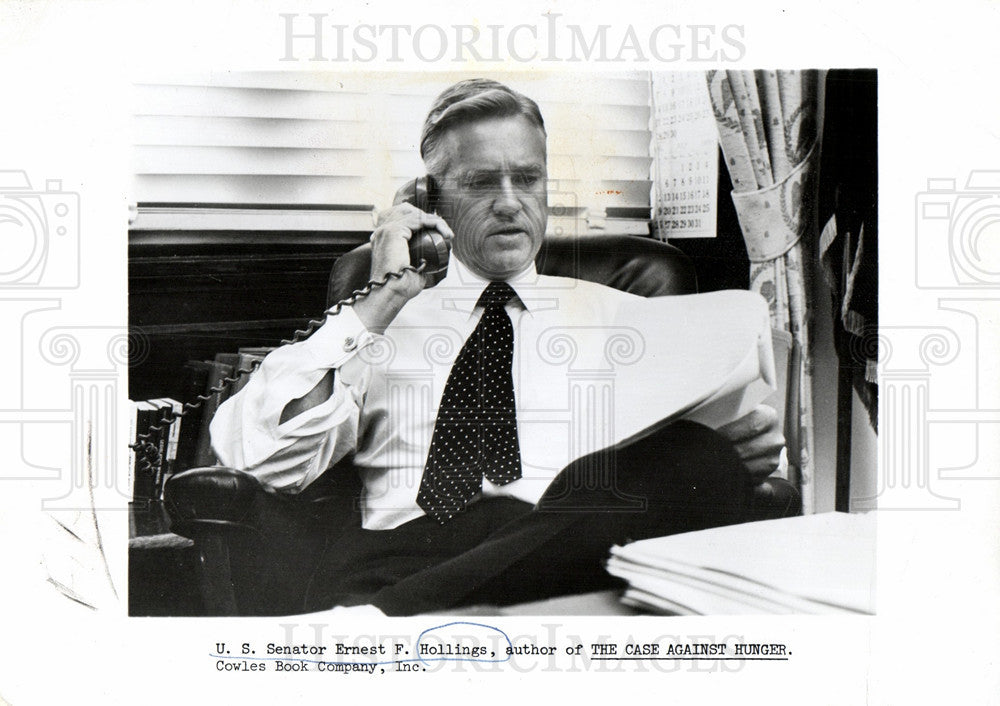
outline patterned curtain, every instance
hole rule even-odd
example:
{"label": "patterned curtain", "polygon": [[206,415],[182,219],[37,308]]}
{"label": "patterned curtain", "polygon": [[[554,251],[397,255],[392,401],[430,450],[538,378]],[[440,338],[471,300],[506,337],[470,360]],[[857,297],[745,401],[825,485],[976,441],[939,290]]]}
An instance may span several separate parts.
{"label": "patterned curtain", "polygon": [[800,373],[801,405],[799,440],[801,451],[800,478],[805,514],[814,511],[813,465],[812,374],[809,334],[810,306],[809,295],[818,229],[817,204],[824,72],[811,71],[711,71],[706,75],[721,146],[734,189],[732,195],[750,261],[750,289],[761,294],[769,303],[773,328],[790,332],[801,348],[803,362]]}

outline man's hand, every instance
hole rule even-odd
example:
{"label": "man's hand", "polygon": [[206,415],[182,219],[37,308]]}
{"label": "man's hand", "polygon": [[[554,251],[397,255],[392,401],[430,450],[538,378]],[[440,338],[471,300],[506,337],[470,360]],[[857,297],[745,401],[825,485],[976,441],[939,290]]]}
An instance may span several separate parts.
{"label": "man's hand", "polygon": [[[388,272],[398,272],[403,268],[410,264],[409,241],[416,233],[428,228],[437,230],[449,243],[454,236],[448,224],[439,216],[426,213],[407,202],[379,212],[376,228],[371,237],[372,247],[372,258],[371,279],[381,281]],[[412,272],[406,272],[402,278],[390,280],[387,286],[408,299],[417,295],[425,287],[425,280]]]}
{"label": "man's hand", "polygon": [[730,441],[750,473],[755,483],[761,482],[778,468],[782,450],[785,445],[785,440],[780,430],[780,425],[777,413],[773,408],[759,404],[752,412],[716,430]]}
{"label": "man's hand", "polygon": [[[388,273],[399,272],[410,264],[409,241],[414,234],[426,228],[436,229],[449,243],[454,236],[452,230],[440,216],[426,213],[410,204],[403,203],[379,213],[377,224],[371,238],[372,252],[371,280],[382,281]],[[367,296],[358,301],[353,308],[368,329],[375,332],[382,333],[406,302],[421,292],[428,281],[427,276],[406,270],[400,278],[391,277],[384,286],[376,288]]]}

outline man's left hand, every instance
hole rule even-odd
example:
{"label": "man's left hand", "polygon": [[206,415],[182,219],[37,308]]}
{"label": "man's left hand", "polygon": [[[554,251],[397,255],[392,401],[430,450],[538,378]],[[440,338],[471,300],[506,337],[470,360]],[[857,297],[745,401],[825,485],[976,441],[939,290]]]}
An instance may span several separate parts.
{"label": "man's left hand", "polygon": [[716,430],[731,442],[755,482],[759,483],[777,470],[785,443],[776,410],[764,405],[759,405],[748,414]]}

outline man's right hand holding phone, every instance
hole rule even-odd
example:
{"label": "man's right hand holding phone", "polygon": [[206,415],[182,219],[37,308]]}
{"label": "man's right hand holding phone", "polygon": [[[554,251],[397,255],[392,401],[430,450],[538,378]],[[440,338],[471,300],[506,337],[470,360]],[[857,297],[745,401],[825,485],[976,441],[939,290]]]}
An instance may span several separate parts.
{"label": "man's right hand holding phone", "polygon": [[[379,213],[377,224],[371,238],[372,248],[371,281],[382,282],[389,273],[402,273],[400,277],[388,277],[384,286],[374,287],[370,293],[353,304],[352,308],[360,320],[369,331],[382,334],[406,303],[422,291],[430,277],[405,268],[411,265],[409,242],[414,235],[428,228],[436,229],[450,245],[454,233],[441,217],[427,213],[408,203],[402,203]],[[332,395],[335,372],[331,369],[309,393],[288,403],[281,413],[280,424],[322,403]]]}
{"label": "man's right hand holding phone", "polygon": [[353,308],[361,320],[370,331],[382,333],[407,301],[419,294],[428,284],[429,276],[403,269],[411,265],[409,246],[410,239],[425,229],[435,229],[450,243],[454,235],[447,223],[439,216],[427,213],[408,203],[402,203],[380,212],[375,229],[371,237],[372,249],[371,280],[381,282],[390,273],[403,272],[401,277],[390,277],[384,286],[373,289],[371,293],[354,304]]}

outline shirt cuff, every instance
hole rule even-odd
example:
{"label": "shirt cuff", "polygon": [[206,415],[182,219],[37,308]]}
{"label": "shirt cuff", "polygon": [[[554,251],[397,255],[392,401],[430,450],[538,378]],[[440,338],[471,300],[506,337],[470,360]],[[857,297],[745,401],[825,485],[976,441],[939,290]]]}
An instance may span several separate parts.
{"label": "shirt cuff", "polygon": [[328,315],[325,323],[305,341],[305,351],[316,368],[338,368],[375,340],[375,334],[369,332],[352,307],[343,307],[336,316]]}

